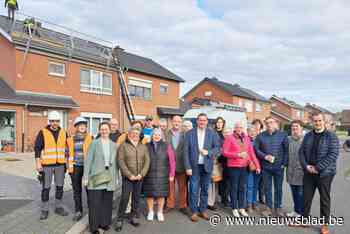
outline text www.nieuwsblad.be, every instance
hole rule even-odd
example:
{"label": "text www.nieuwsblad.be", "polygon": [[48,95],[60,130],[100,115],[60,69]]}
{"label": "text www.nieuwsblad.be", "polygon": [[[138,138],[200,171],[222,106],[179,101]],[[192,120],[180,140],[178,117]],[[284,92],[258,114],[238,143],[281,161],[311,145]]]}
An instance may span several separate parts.
{"label": "text www.nieuwsblad.be", "polygon": [[330,216],[328,223],[325,218],[311,217],[240,217],[226,216],[222,216],[218,214],[215,214],[211,216],[209,221],[211,226],[216,226],[222,224],[228,226],[252,226],[259,225],[264,226],[268,225],[275,226],[287,226],[291,225],[306,226],[323,225],[327,223],[331,225],[344,225],[344,217],[338,217]]}

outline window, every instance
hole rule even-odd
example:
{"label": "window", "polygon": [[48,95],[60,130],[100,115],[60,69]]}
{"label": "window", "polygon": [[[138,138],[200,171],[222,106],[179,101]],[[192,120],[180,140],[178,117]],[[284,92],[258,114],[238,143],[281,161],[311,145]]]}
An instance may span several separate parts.
{"label": "window", "polygon": [[246,107],[247,112],[252,112],[253,110],[253,102],[249,100],[245,100],[244,105],[245,109]]}
{"label": "window", "polygon": [[168,93],[168,84],[160,84],[160,94],[164,95]]}
{"label": "window", "polygon": [[100,94],[112,95],[113,94],[112,89],[112,75],[110,74],[98,71],[85,69],[81,69],[80,74],[80,90],[82,91]]}
{"label": "window", "polygon": [[59,76],[61,77],[65,77],[65,64],[53,62],[49,62],[49,66],[48,71],[49,69],[49,75]]}
{"label": "window", "polygon": [[262,109],[261,104],[256,102],[255,105],[256,112],[261,112],[261,107]]}
{"label": "window", "polygon": [[209,97],[212,96],[212,91],[205,91],[204,95],[205,97]]}
{"label": "window", "polygon": [[295,112],[297,113],[296,114],[297,118],[302,119],[304,118],[304,112],[299,110]]}
{"label": "window", "polygon": [[129,94],[131,97],[135,97],[142,98],[146,100],[150,100],[152,97],[152,82],[147,80],[143,80],[135,78],[130,78],[128,84],[128,88]]}
{"label": "window", "polygon": [[243,100],[241,99],[239,99],[238,104],[240,107],[244,107],[243,102]]}
{"label": "window", "polygon": [[88,123],[88,131],[94,136],[98,135],[98,127],[101,122],[108,122],[111,120],[112,116],[112,114],[98,113],[82,112],[81,115],[82,116],[87,119]]}

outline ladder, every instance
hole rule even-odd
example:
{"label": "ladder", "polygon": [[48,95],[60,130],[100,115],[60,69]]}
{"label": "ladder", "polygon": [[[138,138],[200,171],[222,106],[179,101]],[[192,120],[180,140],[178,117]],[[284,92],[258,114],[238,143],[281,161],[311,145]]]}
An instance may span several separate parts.
{"label": "ladder", "polygon": [[27,28],[23,28],[23,32],[21,33],[24,33],[24,30],[28,30],[28,33],[29,37],[27,41],[25,51],[24,53],[22,62],[20,71],[19,76],[21,79],[23,76],[24,70],[27,58],[27,57],[30,47],[33,37],[32,36],[32,29],[30,25],[28,25]]}
{"label": "ladder", "polygon": [[118,46],[117,46],[113,48],[112,53],[113,61],[116,67],[117,71],[117,75],[120,87],[122,99],[123,99],[124,107],[126,111],[127,117],[130,123],[135,120],[134,108],[133,107],[129,93],[125,82],[123,69],[120,60],[120,53],[123,49]]}

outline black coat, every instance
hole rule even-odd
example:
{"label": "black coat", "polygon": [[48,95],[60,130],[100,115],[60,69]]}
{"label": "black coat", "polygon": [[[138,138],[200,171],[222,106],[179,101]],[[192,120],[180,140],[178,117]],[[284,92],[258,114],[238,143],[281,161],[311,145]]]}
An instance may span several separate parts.
{"label": "black coat", "polygon": [[167,151],[168,147],[167,143],[160,141],[157,145],[156,151],[153,142],[148,143],[147,145],[150,155],[150,167],[148,172],[143,181],[143,192],[146,197],[167,197],[169,189],[169,175],[170,165]]}

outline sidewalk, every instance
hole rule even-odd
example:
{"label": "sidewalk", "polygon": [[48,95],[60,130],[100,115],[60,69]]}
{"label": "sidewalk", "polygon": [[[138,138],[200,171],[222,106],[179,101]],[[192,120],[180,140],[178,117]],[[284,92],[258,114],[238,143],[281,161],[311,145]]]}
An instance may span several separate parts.
{"label": "sidewalk", "polygon": [[[66,207],[70,214],[66,217],[57,216],[54,212],[54,198],[55,190],[53,186],[50,192],[50,214],[48,219],[44,221],[39,221],[40,210],[41,190],[41,186],[36,179],[36,174],[34,168],[34,158],[32,154],[0,154],[0,207],[4,208],[0,210],[0,233],[12,234],[33,234],[64,233],[70,229],[76,223],[71,220],[74,210],[73,195],[71,189],[69,176],[66,174],[65,187],[65,191],[63,199],[64,206]],[[6,159],[17,159],[22,161],[6,161]],[[83,203],[86,207],[86,197],[84,193],[84,199]],[[87,211],[85,206],[85,212]]]}

